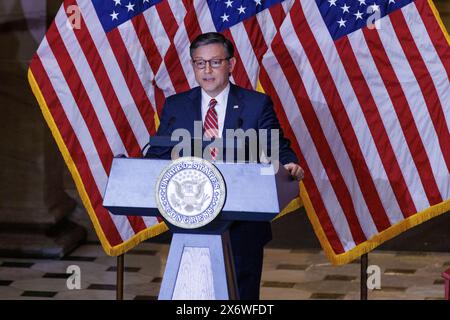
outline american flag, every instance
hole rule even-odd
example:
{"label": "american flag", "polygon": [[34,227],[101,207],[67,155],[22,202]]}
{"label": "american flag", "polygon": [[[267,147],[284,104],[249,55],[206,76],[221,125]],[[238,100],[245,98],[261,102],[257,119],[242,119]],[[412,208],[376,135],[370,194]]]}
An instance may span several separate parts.
{"label": "american flag", "polygon": [[297,142],[295,149],[306,172],[302,192],[302,199],[315,231],[329,259],[336,264],[347,263],[404,231],[450,209],[450,143],[449,128],[450,106],[450,55],[449,38],[431,1],[423,0],[301,0],[295,2],[263,60],[266,73],[261,80],[266,91],[275,98],[282,124],[291,140]]}
{"label": "american flag", "polygon": [[[284,129],[294,143],[294,148],[308,174],[302,190],[302,198],[315,230],[330,260],[336,263],[345,263],[405,230],[449,209],[449,142],[448,121],[450,101],[449,79],[450,59],[448,36],[438,21],[431,1],[423,0],[346,0],[311,1],[215,0],[202,1],[192,0],[73,0],[65,2],[30,65],[29,79],[42,110],[75,181],[81,197],[106,252],[111,255],[122,254],[141,241],[167,229],[154,218],[113,216],[102,207],[102,198],[113,155],[140,156],[140,150],[155,131],[155,118],[166,96],[196,86],[189,62],[189,44],[200,32],[217,31],[224,33],[237,46],[238,64],[232,80],[243,87],[256,88],[260,79],[264,89],[272,96]],[[81,14],[81,28],[68,28],[71,5],[76,5]],[[373,24],[381,29],[368,28]]]}
{"label": "american flag", "polygon": [[141,157],[141,148],[147,143],[149,135],[155,133],[155,119],[165,95],[155,85],[157,81],[166,88],[177,87],[170,79],[158,79],[156,74],[167,67],[167,56],[179,25],[183,21],[189,1],[169,0],[66,0],[63,4],[30,64],[29,81],[38,100],[45,118],[54,136],[73,177],[84,205],[88,212],[105,252],[110,255],[121,255],[141,241],[166,230],[166,226],[153,217],[127,216],[115,216],[102,207],[102,200],[113,157],[122,154],[132,157]]}

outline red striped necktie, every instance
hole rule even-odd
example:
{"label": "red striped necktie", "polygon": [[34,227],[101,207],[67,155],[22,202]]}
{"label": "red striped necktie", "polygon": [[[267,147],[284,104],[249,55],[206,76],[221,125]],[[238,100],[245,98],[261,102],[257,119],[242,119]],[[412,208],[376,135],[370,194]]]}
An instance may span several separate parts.
{"label": "red striped necktie", "polygon": [[[207,112],[204,123],[204,136],[209,139],[214,138],[219,136],[218,119],[217,112],[215,108],[217,102],[215,99],[211,99],[209,103]],[[216,159],[218,152],[218,148],[210,148],[210,152],[212,159],[213,160],[217,160]]]}

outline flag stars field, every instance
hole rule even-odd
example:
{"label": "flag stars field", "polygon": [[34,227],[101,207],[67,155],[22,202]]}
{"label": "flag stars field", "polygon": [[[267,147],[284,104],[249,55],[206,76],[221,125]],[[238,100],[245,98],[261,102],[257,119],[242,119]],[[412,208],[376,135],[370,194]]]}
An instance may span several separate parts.
{"label": "flag stars field", "polygon": [[356,20],[361,19],[363,19],[363,12],[362,14],[359,10],[354,14],[356,18]]}
{"label": "flag stars field", "polygon": [[243,7],[242,5],[237,9],[239,12],[239,14],[245,14],[246,7]]}
{"label": "flag stars field", "polygon": [[229,17],[231,17],[225,13],[220,17],[222,18],[222,22],[229,21]]}
{"label": "flag stars field", "polygon": [[338,21],[339,27],[345,27],[346,26],[345,23],[346,25],[346,20],[343,20],[342,18]]}
{"label": "flag stars field", "polygon": [[340,8],[343,10],[343,13],[349,12],[349,8],[351,8],[345,4],[344,5],[344,6]]}
{"label": "flag stars field", "polygon": [[113,21],[114,20],[118,20],[118,17],[119,13],[116,13],[114,10],[112,14],[110,14],[110,15]]}
{"label": "flag stars field", "polygon": [[134,8],[135,4],[132,4],[130,1],[126,7],[128,11],[134,11]]}
{"label": "flag stars field", "polygon": [[380,10],[379,4],[378,6],[375,2],[374,4],[369,7],[372,9],[372,12],[379,12]]}

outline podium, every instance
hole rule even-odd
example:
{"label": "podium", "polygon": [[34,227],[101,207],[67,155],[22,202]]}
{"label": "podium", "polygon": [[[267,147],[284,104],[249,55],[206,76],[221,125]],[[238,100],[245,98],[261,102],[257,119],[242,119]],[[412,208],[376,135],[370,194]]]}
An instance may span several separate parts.
{"label": "podium", "polygon": [[[226,199],[220,213],[209,223],[198,228],[186,229],[174,225],[164,219],[173,235],[159,296],[159,300],[199,300],[203,299],[214,300],[230,300],[239,299],[228,229],[233,221],[271,221],[291,201],[299,195],[299,182],[292,179],[287,171],[281,164],[278,168],[272,164],[248,163],[229,163],[217,162],[213,164],[221,174],[226,186]],[[156,183],[164,170],[171,164],[171,160],[125,158],[114,158],[104,197],[103,206],[115,215],[160,216],[156,195]]]}

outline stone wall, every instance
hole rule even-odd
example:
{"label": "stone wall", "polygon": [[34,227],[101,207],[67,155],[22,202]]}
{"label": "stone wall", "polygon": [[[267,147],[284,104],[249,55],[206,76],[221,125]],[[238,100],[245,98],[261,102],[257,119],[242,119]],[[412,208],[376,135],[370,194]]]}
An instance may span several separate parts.
{"label": "stone wall", "polygon": [[[0,254],[8,253],[37,255],[62,256],[76,244],[70,244],[58,238],[63,230],[69,236],[67,216],[76,208],[76,202],[66,194],[63,177],[67,170],[28,83],[27,72],[29,63],[45,33],[48,18],[54,15],[61,2],[40,0],[2,0],[0,4],[0,41],[2,45],[0,51],[0,106],[1,110],[0,123],[0,202]],[[77,242],[84,237],[78,228]]]}
{"label": "stone wall", "polygon": [[435,0],[434,2],[447,29],[448,30],[450,30],[450,1],[448,0]]}

